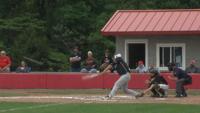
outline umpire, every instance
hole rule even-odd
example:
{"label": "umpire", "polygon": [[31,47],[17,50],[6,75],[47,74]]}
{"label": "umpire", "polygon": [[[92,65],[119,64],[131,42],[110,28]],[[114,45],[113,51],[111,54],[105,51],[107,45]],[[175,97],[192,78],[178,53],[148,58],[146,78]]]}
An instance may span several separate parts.
{"label": "umpire", "polygon": [[185,71],[179,68],[174,64],[176,63],[169,63],[168,66],[169,71],[173,73],[173,76],[168,76],[169,79],[177,81],[176,82],[176,97],[187,97],[187,94],[185,90],[184,86],[192,83],[192,77],[188,75]]}

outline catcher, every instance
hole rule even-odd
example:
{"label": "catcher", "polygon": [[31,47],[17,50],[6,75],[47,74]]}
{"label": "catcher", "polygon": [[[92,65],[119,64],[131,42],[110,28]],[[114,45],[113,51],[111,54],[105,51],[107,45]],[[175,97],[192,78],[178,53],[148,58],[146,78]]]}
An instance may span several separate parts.
{"label": "catcher", "polygon": [[151,91],[152,93],[152,95],[150,96],[155,97],[167,97],[168,93],[168,89],[169,87],[167,81],[161,76],[160,75],[158,71],[156,70],[151,70],[149,74],[150,75],[150,79],[145,82],[148,84],[148,89],[144,90],[142,94],[141,92],[141,96],[143,96],[149,92]]}

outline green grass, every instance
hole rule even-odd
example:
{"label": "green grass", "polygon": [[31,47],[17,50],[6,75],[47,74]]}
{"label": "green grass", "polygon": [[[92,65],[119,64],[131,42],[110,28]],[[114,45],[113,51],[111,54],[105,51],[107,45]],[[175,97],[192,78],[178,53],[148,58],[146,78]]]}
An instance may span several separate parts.
{"label": "green grass", "polygon": [[199,109],[200,105],[194,105],[188,104],[190,105],[168,104],[82,104],[57,104],[53,103],[51,104],[31,103],[15,103],[1,102],[0,105],[0,113],[2,112],[5,113],[199,113]]}

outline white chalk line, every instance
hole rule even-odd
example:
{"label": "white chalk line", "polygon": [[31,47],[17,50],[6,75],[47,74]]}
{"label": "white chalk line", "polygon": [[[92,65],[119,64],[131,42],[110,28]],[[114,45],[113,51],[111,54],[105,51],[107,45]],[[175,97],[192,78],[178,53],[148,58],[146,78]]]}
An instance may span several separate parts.
{"label": "white chalk line", "polygon": [[[0,97],[0,99],[85,99],[94,98],[92,99],[97,98],[101,98],[102,100],[103,96],[15,96],[13,97]],[[134,98],[133,97],[127,96],[115,96],[115,98],[128,98],[126,99],[130,98]]]}
{"label": "white chalk line", "polygon": [[14,111],[26,110],[35,109],[48,107],[62,105],[60,104],[65,104],[63,103],[58,103],[54,104],[47,104],[43,105],[45,104],[33,106],[24,107],[22,108],[23,107],[13,108],[0,110],[0,113],[2,113]]}
{"label": "white chalk line", "polygon": [[[117,101],[115,100],[107,100],[102,96],[81,96],[83,97],[77,96],[17,96],[13,97],[0,97],[0,100],[13,100],[28,99],[39,99],[37,100],[46,99],[65,99],[76,100],[91,101]],[[124,96],[121,97],[124,98]],[[118,98],[120,97],[119,95]]]}
{"label": "white chalk line", "polygon": [[69,99],[74,99],[74,97],[70,96],[16,96],[12,97],[0,97],[0,99],[54,99],[58,98],[59,99],[66,99],[64,98]]}
{"label": "white chalk line", "polygon": [[[120,99],[133,99],[133,100],[137,98],[130,96],[126,96],[120,95],[122,96],[113,96],[115,97],[110,100],[105,99],[104,96],[22,96],[6,97],[0,97],[0,100],[12,100],[27,99],[39,99],[37,100],[46,99],[65,99],[76,100],[91,101],[116,101]],[[161,101],[168,100],[165,98],[156,98],[153,100]]]}

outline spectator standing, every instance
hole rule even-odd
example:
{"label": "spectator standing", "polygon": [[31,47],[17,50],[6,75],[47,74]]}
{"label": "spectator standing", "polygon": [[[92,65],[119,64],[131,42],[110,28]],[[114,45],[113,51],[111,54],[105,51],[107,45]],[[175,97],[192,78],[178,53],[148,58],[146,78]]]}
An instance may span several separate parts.
{"label": "spectator standing", "polygon": [[10,72],[11,60],[9,56],[7,56],[5,51],[1,51],[0,54],[0,72]]}
{"label": "spectator standing", "polygon": [[32,71],[31,70],[30,66],[29,68],[25,61],[21,61],[21,62],[20,66],[17,67],[16,72],[20,72],[25,73]]}
{"label": "spectator standing", "polygon": [[144,62],[140,60],[139,62],[138,60],[138,67],[136,68],[136,72],[139,73],[146,73],[147,71],[146,67],[144,66]]}
{"label": "spectator standing", "polygon": [[190,65],[186,68],[186,72],[189,73],[198,73],[199,72],[199,68],[197,67],[196,66],[196,60],[194,58],[192,61],[191,59]]}
{"label": "spectator standing", "polygon": [[88,73],[88,72],[91,73],[96,73],[97,71],[96,66],[97,68],[95,58],[94,59],[92,51],[88,51],[88,54],[86,55],[88,55],[85,62],[84,67],[81,71],[81,72]]}
{"label": "spectator standing", "polygon": [[80,72],[81,68],[81,64],[82,56],[78,46],[75,46],[72,53],[71,54],[69,59],[71,66],[71,72]]}

